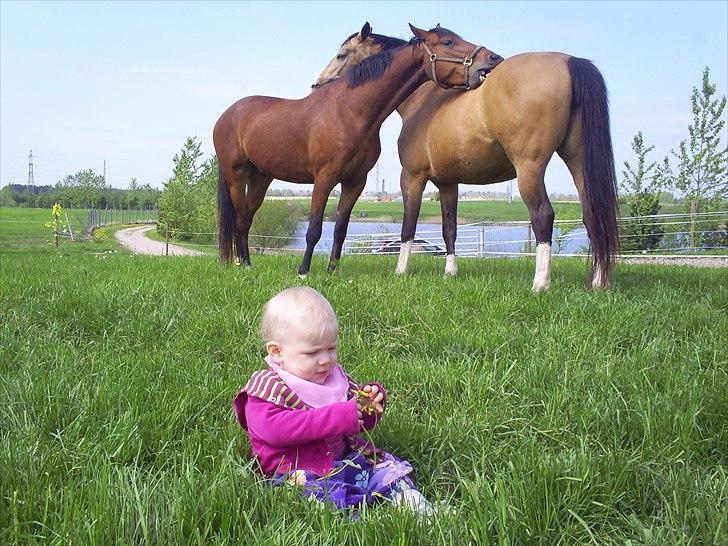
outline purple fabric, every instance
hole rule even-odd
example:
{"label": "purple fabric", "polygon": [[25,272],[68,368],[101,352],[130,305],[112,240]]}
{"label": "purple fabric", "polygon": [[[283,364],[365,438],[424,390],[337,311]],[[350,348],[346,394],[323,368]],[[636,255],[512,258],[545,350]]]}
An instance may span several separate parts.
{"label": "purple fabric", "polygon": [[416,489],[409,476],[413,470],[409,462],[399,459],[393,455],[382,452],[383,456],[377,464],[373,464],[369,459],[355,452],[351,452],[344,459],[335,461],[331,471],[323,475],[308,471],[295,471],[276,475],[273,480],[274,486],[287,484],[301,486],[304,498],[313,497],[321,501],[332,503],[339,509],[357,507],[364,503],[371,504],[384,498],[391,499],[394,494],[405,489]]}

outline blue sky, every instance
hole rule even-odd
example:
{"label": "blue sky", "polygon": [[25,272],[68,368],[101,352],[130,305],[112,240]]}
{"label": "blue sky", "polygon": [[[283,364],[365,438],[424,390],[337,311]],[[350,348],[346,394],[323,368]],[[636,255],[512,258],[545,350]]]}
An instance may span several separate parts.
{"label": "blue sky", "polygon": [[[610,93],[612,130],[617,166],[632,157],[630,143],[634,134],[642,129],[647,143],[656,145],[651,158],[659,160],[687,136],[687,125],[691,122],[690,97],[692,87],[699,84],[704,66],[709,66],[720,96],[726,94],[728,75],[728,2],[248,2],[231,3],[211,2],[4,2],[0,2],[0,185],[27,182],[28,150],[33,148],[36,184],[54,184],[65,176],[90,167],[100,173],[106,159],[108,183],[125,188],[132,177],[160,188],[171,173],[171,160],[188,136],[198,136],[207,155],[213,153],[211,130],[219,115],[238,98],[257,94],[297,98],[307,95],[311,81],[334,55],[340,41],[369,21],[377,33],[409,38],[408,22],[425,29],[440,23],[473,42],[480,43],[506,57],[526,51],[560,51],[593,60],[605,77]],[[391,192],[397,190],[400,168],[395,143],[401,124],[395,112],[383,126],[380,172]],[[575,193],[572,180],[557,157],[546,172],[549,192]],[[366,189],[374,190],[374,172]]]}

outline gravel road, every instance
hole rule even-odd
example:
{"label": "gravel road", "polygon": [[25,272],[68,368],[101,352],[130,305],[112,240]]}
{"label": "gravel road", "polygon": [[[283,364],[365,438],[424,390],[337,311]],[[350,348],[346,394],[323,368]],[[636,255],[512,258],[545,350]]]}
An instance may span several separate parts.
{"label": "gravel road", "polygon": [[652,257],[644,256],[646,257],[625,258],[621,260],[621,263],[633,264],[672,265],[683,265],[697,267],[722,268],[728,267],[728,257],[720,256],[706,256],[667,258]]}
{"label": "gravel road", "polygon": [[[115,236],[121,245],[137,254],[165,256],[165,243],[149,239],[144,234],[148,231],[156,228],[153,226],[138,226],[117,231]],[[169,256],[180,256],[185,255],[190,256],[199,256],[206,255],[205,253],[171,244],[169,244]]]}

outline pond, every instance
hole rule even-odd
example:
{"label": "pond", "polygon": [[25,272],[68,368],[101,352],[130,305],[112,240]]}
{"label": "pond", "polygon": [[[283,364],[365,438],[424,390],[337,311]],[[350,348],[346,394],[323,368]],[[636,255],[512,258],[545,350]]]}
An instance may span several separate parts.
{"label": "pond", "polygon": [[[528,243],[528,229],[526,225],[503,224],[482,226],[462,225],[458,226],[458,236],[456,242],[456,254],[460,256],[493,256],[512,255],[524,252]],[[382,222],[359,222],[351,221],[349,225],[347,237],[344,246],[344,252],[369,253],[374,249],[392,241],[399,241],[401,227],[401,223]],[[555,227],[553,242],[554,253],[569,254],[585,252],[588,245],[585,228],[580,226],[567,235],[559,246],[559,228]],[[420,223],[415,237],[444,249],[441,225]],[[321,239],[315,248],[317,253],[330,253],[333,238],[334,222],[324,222]],[[305,234],[309,223],[301,222],[288,248],[302,251],[305,247]],[[535,236],[531,233],[532,250],[535,251]]]}

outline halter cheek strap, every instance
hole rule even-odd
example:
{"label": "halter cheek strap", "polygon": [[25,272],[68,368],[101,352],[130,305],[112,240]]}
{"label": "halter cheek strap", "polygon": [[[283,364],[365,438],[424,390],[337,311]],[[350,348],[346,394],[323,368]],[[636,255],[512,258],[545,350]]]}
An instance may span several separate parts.
{"label": "halter cheek strap", "polygon": [[[469,80],[469,69],[473,62],[474,58],[481,49],[483,49],[483,46],[476,46],[470,55],[463,58],[447,57],[438,57],[429,47],[424,41],[422,43],[429,55],[429,59],[432,64],[432,78],[435,83],[441,87],[448,89],[450,88],[463,89],[470,89]],[[457,85],[447,86],[439,82],[436,75],[436,61],[453,62],[463,64],[464,68],[464,77],[465,85]]]}

